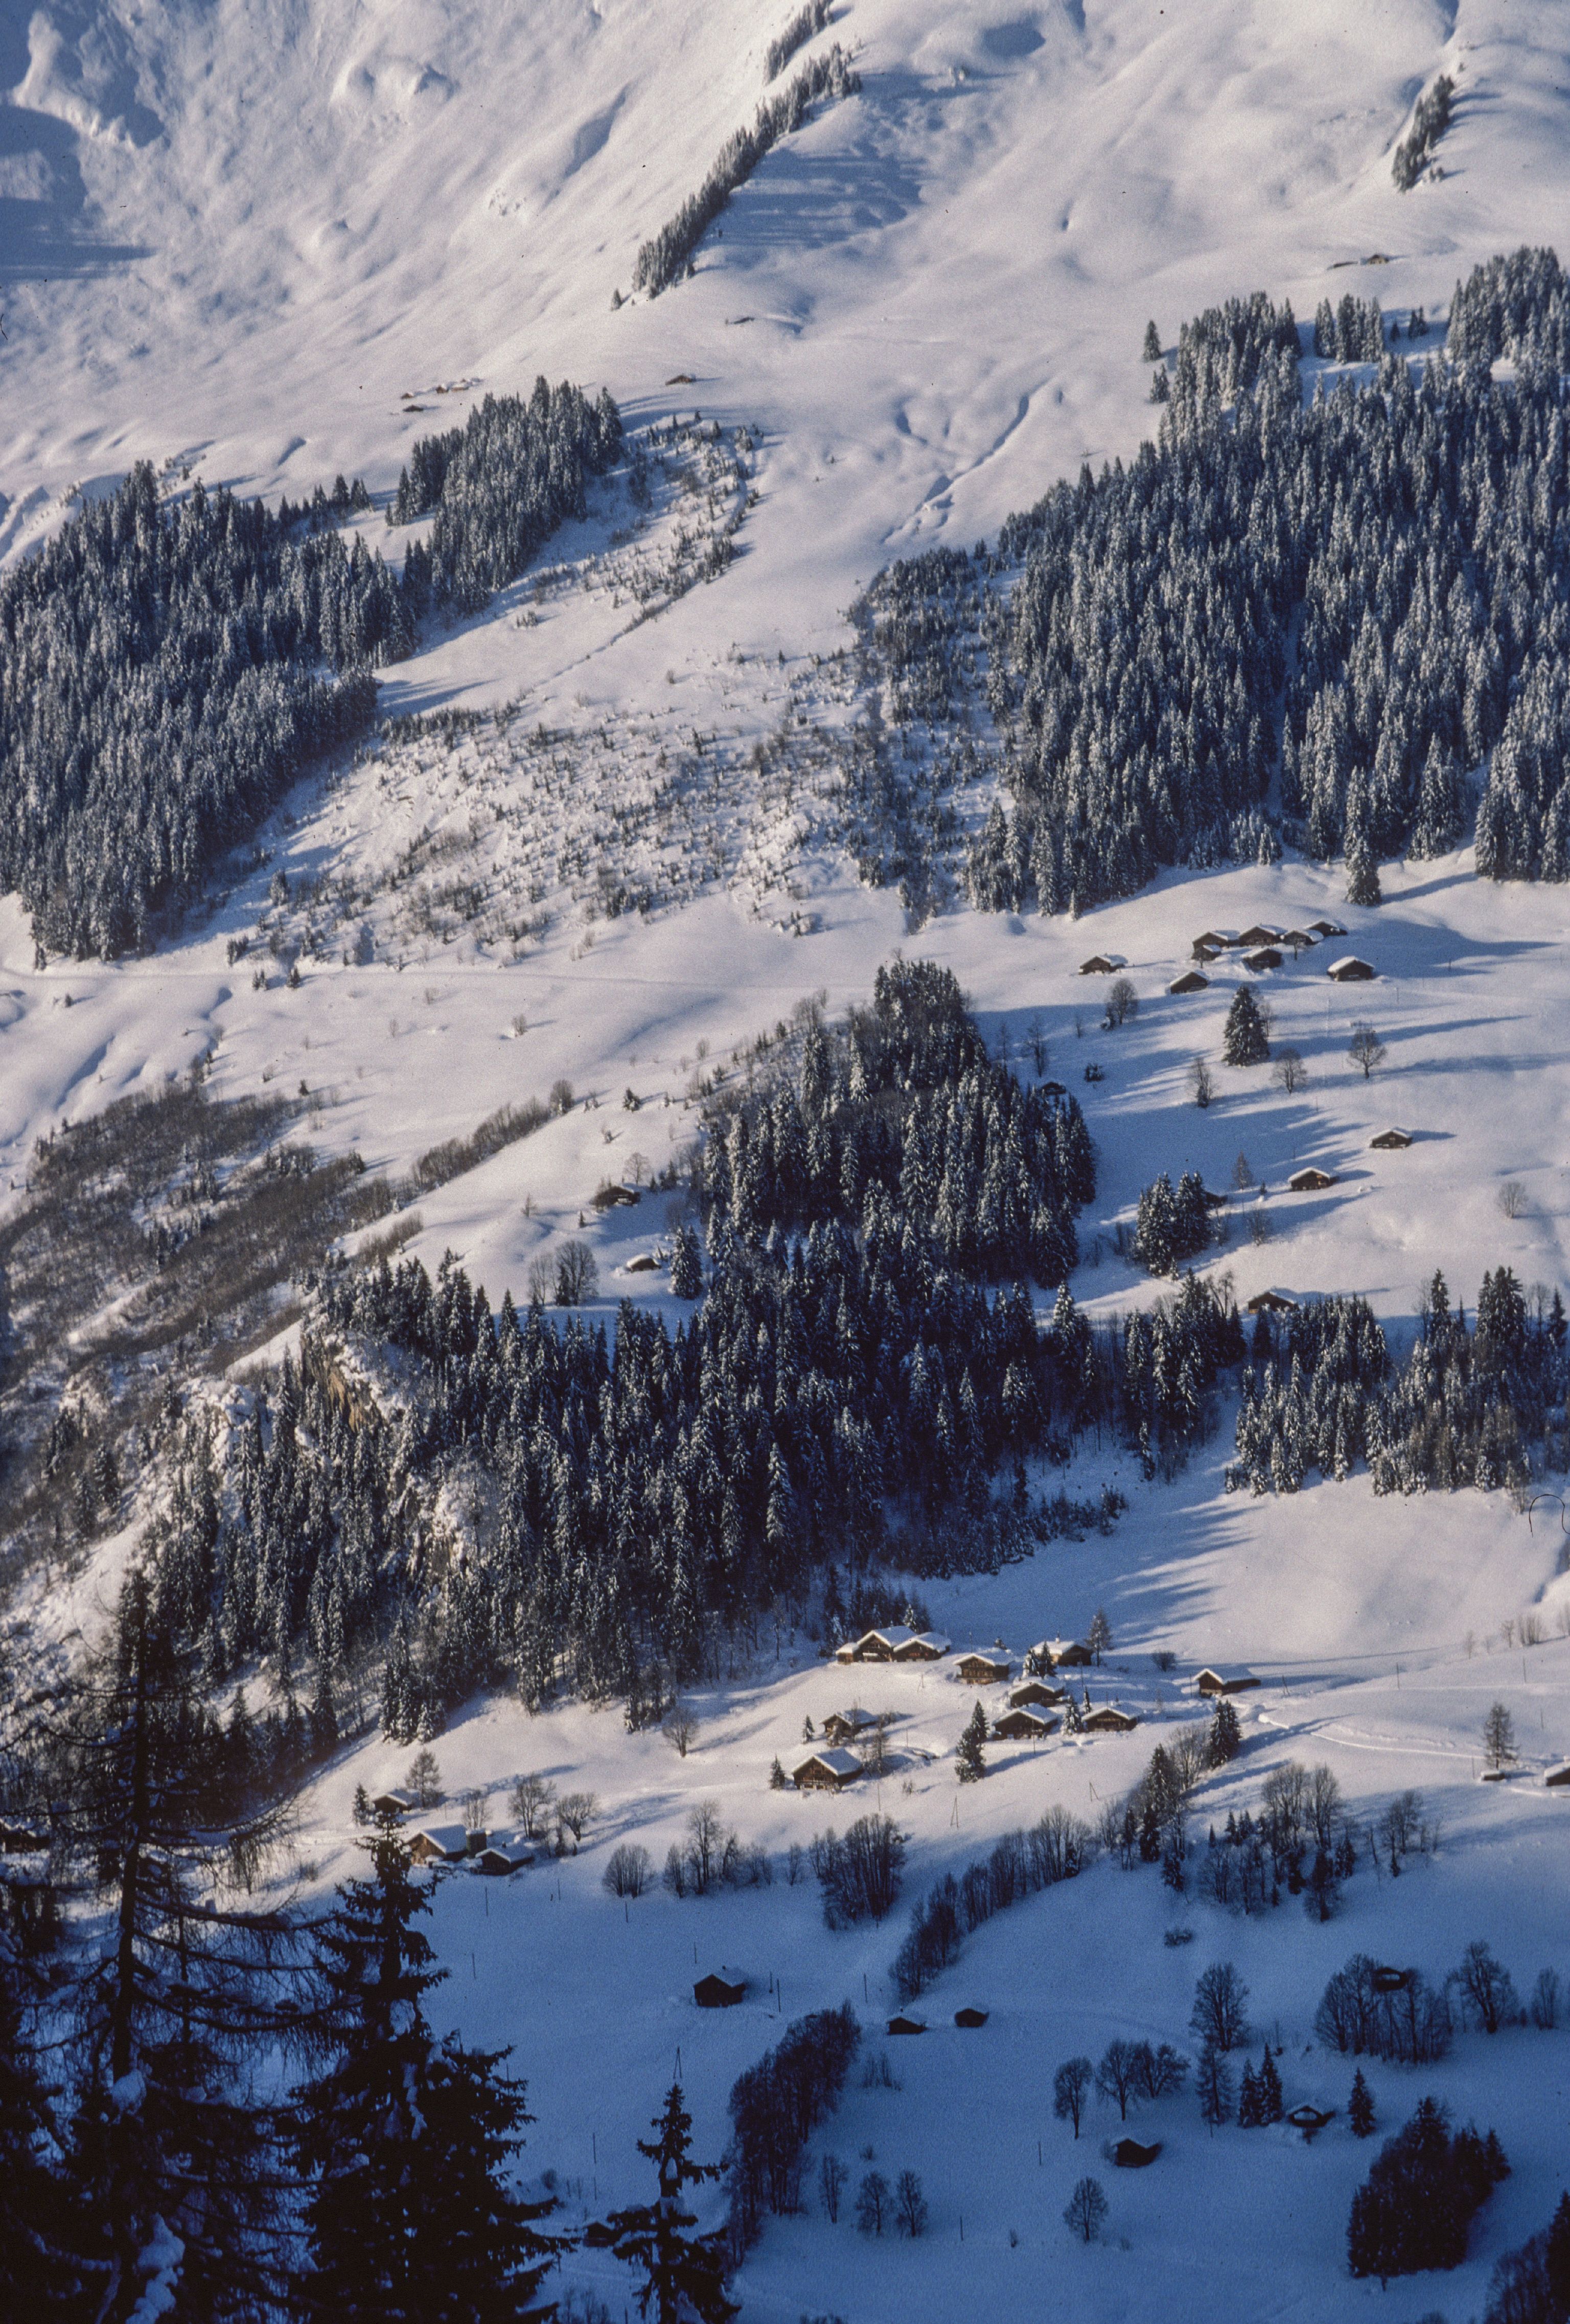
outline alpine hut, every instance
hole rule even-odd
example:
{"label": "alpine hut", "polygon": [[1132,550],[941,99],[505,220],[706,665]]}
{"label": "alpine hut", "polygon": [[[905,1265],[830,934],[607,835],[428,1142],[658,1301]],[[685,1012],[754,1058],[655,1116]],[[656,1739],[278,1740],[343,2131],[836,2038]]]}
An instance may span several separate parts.
{"label": "alpine hut", "polygon": [[838,1791],[858,1779],[864,1772],[861,1764],[851,1752],[842,1748],[830,1747],[813,1752],[792,1770],[792,1779],[798,1789],[815,1788]]}
{"label": "alpine hut", "polygon": [[1316,1166],[1308,1166],[1292,1175],[1288,1181],[1289,1190],[1293,1192],[1321,1191],[1330,1188],[1338,1183],[1336,1176]]}
{"label": "alpine hut", "polygon": [[1207,989],[1210,981],[1196,968],[1184,973],[1168,985],[1169,994],[1181,996],[1190,995]]}
{"label": "alpine hut", "polygon": [[1057,1718],[1035,1707],[1022,1705],[1009,1708],[995,1720],[993,1732],[998,1738],[1003,1739],[1037,1741],[1057,1730],[1060,1722]]}
{"label": "alpine hut", "polygon": [[1206,1697],[1217,1697],[1258,1688],[1261,1683],[1257,1677],[1246,1672],[1221,1673],[1209,1665],[1198,1672],[1195,1683],[1198,1693]]}
{"label": "alpine hut", "polygon": [[700,2007],[711,2009],[735,2006],[743,2001],[747,1990],[746,1980],[732,1982],[712,1971],[694,1982],[693,1992],[695,2004]]}
{"label": "alpine hut", "polygon": [[981,1686],[1006,1683],[1012,1675],[1012,1665],[1007,1659],[978,1651],[963,1656],[958,1666],[958,1677],[964,1685]]}
{"label": "alpine hut", "polygon": [[1079,975],[1107,974],[1120,971],[1127,965],[1125,956],[1113,953],[1093,954],[1080,964],[1079,971]]}
{"label": "alpine hut", "polygon": [[1377,973],[1372,964],[1355,955],[1344,955],[1329,965],[1326,973],[1333,981],[1341,983],[1375,980]]}
{"label": "alpine hut", "polygon": [[1371,1150],[1405,1150],[1414,1143],[1414,1133],[1398,1127],[1392,1127],[1373,1137],[1370,1142]]}
{"label": "alpine hut", "polygon": [[1083,1719],[1082,1729],[1087,1734],[1131,1732],[1139,1723],[1136,1717],[1110,1705],[1104,1705],[1086,1714]]}

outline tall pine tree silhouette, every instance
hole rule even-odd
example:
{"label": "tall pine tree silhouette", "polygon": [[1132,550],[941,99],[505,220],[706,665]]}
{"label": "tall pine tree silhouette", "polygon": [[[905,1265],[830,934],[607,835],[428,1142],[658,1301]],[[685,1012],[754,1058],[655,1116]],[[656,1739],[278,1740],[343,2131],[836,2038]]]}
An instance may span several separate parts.
{"label": "tall pine tree silhouette", "polygon": [[452,2037],[438,2043],[424,2015],[424,1997],[445,1977],[416,1920],[430,1909],[390,1816],[381,1816],[370,1848],[373,1877],[344,1885],[337,1907],[317,1932],[317,1992],[304,2030],[323,2061],[318,2075],[294,2093],[291,2142],[309,2183],[304,2217],[308,2258],[295,2284],[295,2313],[344,2324],[482,2324],[519,2316],[559,2246],[531,2224],[537,2215],[505,2184],[509,2160],[523,2144],[524,2084],[499,2070],[508,2053],[466,2051]]}
{"label": "tall pine tree silhouette", "polygon": [[721,2177],[721,2165],[695,2163],[691,2154],[691,2117],[685,2109],[681,2085],[673,2083],[655,2124],[656,2140],[638,2142],[639,2152],[656,2165],[660,2192],[655,2203],[611,2214],[615,2255],[645,2273],[637,2298],[641,2318],[654,2317],[656,2324],[688,2324],[694,2315],[702,2324],[724,2324],[739,2311],[726,2293],[721,2236],[690,2236],[697,2218],[682,2204],[685,2188]]}

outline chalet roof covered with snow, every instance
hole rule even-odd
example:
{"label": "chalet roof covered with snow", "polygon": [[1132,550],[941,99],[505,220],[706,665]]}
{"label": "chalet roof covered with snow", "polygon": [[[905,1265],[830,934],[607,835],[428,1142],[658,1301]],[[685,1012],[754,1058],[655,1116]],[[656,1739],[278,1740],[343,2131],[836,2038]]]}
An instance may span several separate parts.
{"label": "chalet roof covered with snow", "polygon": [[1337,982],[1372,981],[1377,977],[1377,972],[1370,963],[1357,955],[1343,955],[1327,965],[1326,972],[1327,976]]}

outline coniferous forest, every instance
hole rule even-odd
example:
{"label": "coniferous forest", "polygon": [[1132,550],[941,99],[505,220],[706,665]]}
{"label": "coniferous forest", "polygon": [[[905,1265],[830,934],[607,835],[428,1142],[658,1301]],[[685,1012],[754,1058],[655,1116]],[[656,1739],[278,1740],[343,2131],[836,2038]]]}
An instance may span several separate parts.
{"label": "coniferous forest", "polygon": [[1417,364],[1373,301],[1326,302],[1313,328],[1315,353],[1363,369],[1324,380],[1304,407],[1299,324],[1262,294],[1210,310],[1182,329],[1171,372],[1161,366],[1160,439],[1094,477],[1088,469],[1006,524],[990,558],[944,551],[888,569],[862,608],[864,653],[886,671],[905,715],[933,717],[981,680],[1004,736],[1011,809],[996,813],[970,853],[969,893],[982,908],[1063,909],[1133,893],[1163,866],[1274,858],[1284,840],[1314,856],[1434,856],[1459,844],[1470,826],[1478,779],[1477,870],[1489,878],[1570,878],[1565,662],[1570,631],[1570,488],[1564,395],[1567,283],[1553,252],[1525,250],[1481,268],[1455,291],[1446,355]]}
{"label": "coniferous forest", "polygon": [[[1087,1431],[1111,1431],[1173,1464],[1213,1426],[1216,1379],[1244,1352],[1238,1319],[1226,1295],[1192,1277],[1152,1313],[1094,1333],[1063,1286],[1042,1328],[1032,1288],[1059,1286],[1074,1256],[1074,1213],[1095,1190],[1090,1145],[1076,1103],[1028,1090],[988,1055],[948,971],[904,962],[879,972],[871,1005],[837,1029],[810,1020],[787,1071],[716,1111],[691,1180],[707,1251],[683,1229],[692,1314],[673,1330],[658,1314],[623,1305],[614,1329],[505,1300],[498,1314],[455,1266],[431,1280],[416,1262],[317,1277],[302,1356],[256,1404],[226,1467],[202,1430],[188,1431],[170,1521],[156,1556],[161,1605],[216,1678],[264,1652],[333,1672],[385,1646],[384,1720],[396,1736],[431,1730],[477,1683],[513,1683],[534,1703],[562,1684],[658,1703],[661,1677],[712,1668],[726,1638],[748,1639],[771,1607],[793,1618],[866,1583],[880,1559],[919,1572],[994,1565],[1060,1533],[1114,1521],[1119,1504],[1032,1496],[1024,1462],[1063,1460]],[[399,1373],[398,1416],[344,1387],[353,1374]],[[453,1508],[473,1514],[458,1554]]]}
{"label": "coniferous forest", "polygon": [[151,466],[140,463],[114,496],[89,505],[0,583],[0,889],[16,889],[32,913],[40,952],[111,956],[148,947],[162,916],[192,900],[215,862],[254,828],[310,760],[365,730],[375,711],[374,668],[411,651],[417,622],[433,601],[466,613],[510,579],[564,517],[582,511],[584,479],[611,466],[621,447],[620,417],[608,394],[591,405],[575,387],[538,382],[531,400],[487,398],[461,431],[416,443],[398,507],[405,517],[436,511],[430,544],[414,543],[400,579],[357,536],[348,550],[331,519],[364,502],[363,489],[280,512],[197,484],[187,498],[165,505]]}

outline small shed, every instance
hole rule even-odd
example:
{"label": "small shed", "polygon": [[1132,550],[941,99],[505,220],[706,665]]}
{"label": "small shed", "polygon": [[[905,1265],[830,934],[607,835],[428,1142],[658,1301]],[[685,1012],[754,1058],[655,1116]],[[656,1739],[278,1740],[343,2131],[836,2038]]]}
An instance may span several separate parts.
{"label": "small shed", "polygon": [[897,2015],[887,2020],[887,2032],[890,2036],[920,2034],[927,2030],[924,2021],[918,2021],[903,2015]]}
{"label": "small shed", "polygon": [[1082,1723],[1084,1732],[1090,1733],[1122,1733],[1131,1731],[1139,1724],[1138,1718],[1106,1704],[1086,1714]]}
{"label": "small shed", "polygon": [[875,1728],[878,1722],[877,1715],[858,1707],[853,1707],[842,1712],[831,1713],[823,1722],[823,1735],[829,1744],[838,1746],[854,1743],[861,1735]]}
{"label": "small shed", "polygon": [[661,1262],[654,1253],[646,1252],[636,1255],[627,1262],[625,1272],[629,1273],[656,1272]]}
{"label": "small shed", "polygon": [[621,1206],[635,1206],[641,1199],[641,1190],[620,1184],[607,1183],[601,1185],[591,1198],[591,1207],[601,1213]]}
{"label": "small shed", "polygon": [[950,1651],[950,1642],[948,1637],[937,1633],[928,1632],[914,1634],[895,1648],[893,1658],[895,1662],[936,1661]]}
{"label": "small shed", "polygon": [[1246,1312],[1251,1314],[1288,1314],[1296,1312],[1298,1303],[1272,1290],[1265,1290],[1250,1297],[1246,1303]]}
{"label": "small shed", "polygon": [[1375,980],[1377,973],[1372,964],[1355,955],[1344,955],[1327,967],[1327,975],[1339,983]]}
{"label": "small shed", "polygon": [[519,1832],[497,1831],[489,1835],[484,1843],[473,1855],[475,1871],[489,1877],[505,1877],[534,1862],[533,1845]]}
{"label": "small shed", "polygon": [[1289,1190],[1296,1192],[1327,1190],[1338,1183],[1337,1177],[1316,1166],[1309,1166],[1291,1175],[1288,1181]]}
{"label": "small shed", "polygon": [[1006,1683],[1012,1675],[1012,1665],[1008,1660],[983,1653],[972,1653],[961,1658],[958,1667],[958,1675],[961,1683],[967,1685],[981,1686]]}
{"label": "small shed", "polygon": [[1146,2144],[1125,2135],[1118,2140],[1112,2150],[1112,2160],[1117,2167],[1137,2169],[1146,2167],[1154,2162],[1161,2151],[1161,2142]]}
{"label": "small shed", "polygon": [[1347,932],[1343,926],[1327,918],[1321,918],[1309,923],[1312,932],[1322,939],[1344,936]]}
{"label": "small shed", "polygon": [[1301,2131],[1306,2140],[1309,2140],[1334,2118],[1335,2109],[1325,2110],[1306,2103],[1293,2108],[1285,2118],[1291,2126]]}
{"label": "small shed", "polygon": [[1277,945],[1283,940],[1283,930],[1270,924],[1259,923],[1243,931],[1237,940],[1240,946],[1250,947]]}
{"label": "small shed", "polygon": [[1547,1768],[1545,1774],[1544,1781],[1547,1787],[1570,1789],[1570,1758]]}
{"label": "small shed", "polygon": [[1279,969],[1283,964],[1283,954],[1273,945],[1264,945],[1244,954],[1244,965],[1252,972],[1256,973]]}
{"label": "small shed", "polygon": [[469,1851],[469,1835],[462,1822],[423,1825],[413,1833],[409,1844],[409,1857],[418,1864],[458,1860],[466,1857]]}
{"label": "small shed", "polygon": [[371,1798],[370,1804],[373,1812],[398,1815],[403,1815],[416,1809],[419,1804],[417,1795],[410,1790],[395,1786],[381,1791]]}
{"label": "small shed", "polygon": [[841,1748],[826,1748],[811,1754],[792,1770],[792,1780],[799,1789],[817,1788],[838,1791],[858,1779],[864,1772],[861,1764],[851,1752]]}
{"label": "small shed", "polygon": [[987,2024],[989,2013],[986,2010],[967,2005],[954,2013],[954,2023],[957,2027],[966,2030],[978,2030]]}
{"label": "small shed", "polygon": [[710,2009],[732,2007],[742,2002],[747,1991],[746,1980],[732,1982],[712,1971],[695,1982],[693,1987],[694,2001],[698,2006]]}
{"label": "small shed", "polygon": [[1402,1969],[1389,1965],[1374,1964],[1371,1973],[1371,1982],[1375,1993],[1383,1996],[1409,1989],[1416,1973],[1411,1968]]}
{"label": "small shed", "polygon": [[1392,1127],[1373,1137],[1370,1142],[1372,1151],[1405,1150],[1414,1143],[1414,1133],[1398,1127]]}
{"label": "small shed", "polygon": [[1061,1098],[1067,1095],[1066,1085],[1058,1081],[1050,1079],[1038,1084],[1038,1093],[1042,1096],[1051,1098]]}
{"label": "small shed", "polygon": [[1183,973],[1168,985],[1169,994],[1186,996],[1208,989],[1209,980],[1197,970],[1191,970]]}
{"label": "small shed", "polygon": [[1002,1739],[1039,1740],[1057,1730],[1060,1720],[1039,1709],[1026,1705],[1018,1705],[1008,1709],[995,1720],[993,1732]]}
{"label": "small shed", "polygon": [[1012,1688],[1007,1698],[1010,1707],[1033,1706],[1052,1706],[1061,1704],[1067,1698],[1068,1689],[1051,1685],[1047,1680],[1028,1676]]}
{"label": "small shed", "polygon": [[1093,954],[1079,965],[1079,974],[1083,975],[1113,973],[1127,966],[1125,956],[1113,953]]}
{"label": "small shed", "polygon": [[1257,1676],[1245,1672],[1221,1673],[1207,1665],[1197,1674],[1196,1689],[1201,1696],[1217,1697],[1258,1688],[1261,1683]]}

